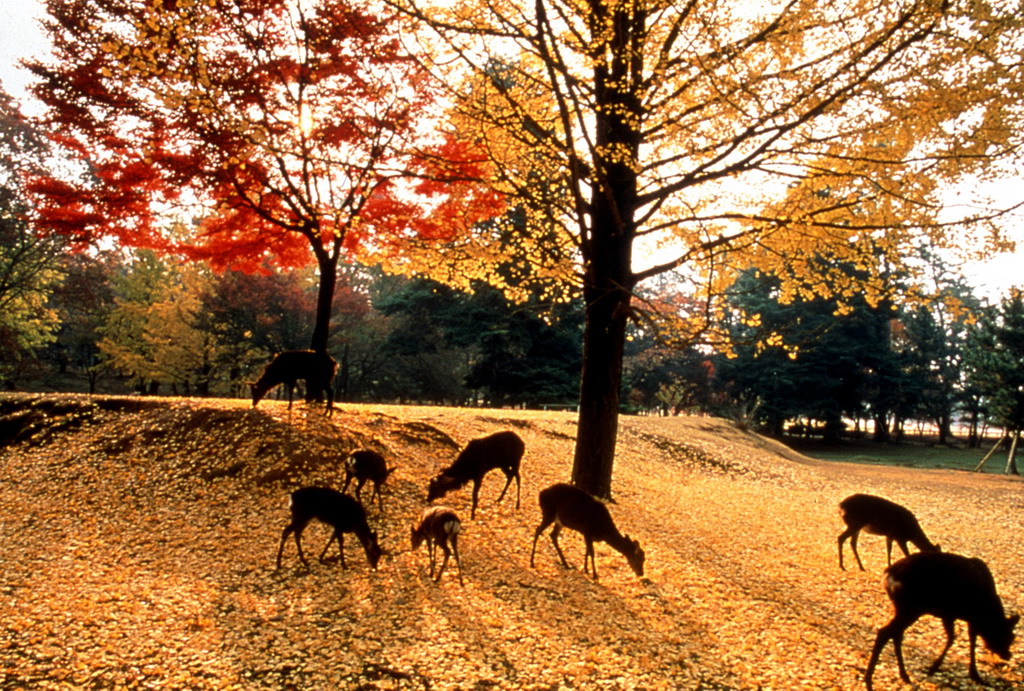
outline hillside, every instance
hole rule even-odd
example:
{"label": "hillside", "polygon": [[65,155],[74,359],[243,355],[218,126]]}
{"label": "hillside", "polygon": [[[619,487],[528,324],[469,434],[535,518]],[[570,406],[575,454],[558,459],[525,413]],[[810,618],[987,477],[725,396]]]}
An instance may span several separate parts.
{"label": "hillside", "polygon": [[[711,418],[623,418],[611,511],[621,529],[640,540],[648,555],[645,579],[635,577],[622,557],[601,543],[597,548],[598,582],[559,566],[547,536],[538,544],[536,569],[528,565],[540,488],[568,478],[576,423],[572,414],[526,411],[342,405],[331,419],[312,409],[269,400],[253,410],[244,401],[0,395],[0,688],[592,689],[858,689],[876,628],[891,616],[879,576],[885,561],[884,540],[866,535],[859,543],[867,573],[839,571],[836,550],[838,500],[857,490],[881,494],[913,508],[930,537],[945,548],[987,560],[1008,610],[1024,609],[1024,543],[1020,538],[1024,484],[1002,476],[821,463]],[[353,538],[346,541],[347,571],[334,562],[301,569],[290,541],[281,571],[273,563],[287,512],[288,491],[303,484],[341,485],[343,453],[363,445],[378,450],[398,467],[385,491],[383,516],[369,509],[386,554],[374,573]],[[464,588],[450,568],[440,586],[428,580],[426,551],[410,552],[409,525],[423,509],[427,481],[468,439],[511,428],[526,440],[521,507],[494,501],[504,479],[498,473],[485,479],[476,520],[469,521],[469,488],[445,498],[463,517]],[[963,629],[941,672],[929,680],[923,673],[944,639],[938,621],[925,618],[909,631],[905,644],[909,672],[919,688],[977,688],[967,680],[967,644]],[[1024,681],[1021,657],[1004,664],[984,652],[978,669],[998,689],[1020,688]],[[876,689],[902,688],[890,646],[876,671]],[[566,530],[561,544],[571,562],[582,565],[583,539]],[[313,525],[303,540],[314,557],[327,539],[326,529]]]}

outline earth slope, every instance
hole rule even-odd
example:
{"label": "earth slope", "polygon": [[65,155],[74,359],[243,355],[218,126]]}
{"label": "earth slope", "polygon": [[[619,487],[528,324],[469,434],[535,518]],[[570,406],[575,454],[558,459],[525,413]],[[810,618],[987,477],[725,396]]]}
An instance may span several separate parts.
{"label": "earth slope", "polygon": [[[891,616],[880,580],[885,541],[868,535],[859,545],[868,572],[840,571],[837,564],[838,501],[855,491],[881,494],[913,508],[930,537],[947,549],[987,560],[1008,610],[1024,606],[1024,545],[1020,538],[1024,485],[999,476],[817,462],[712,418],[622,418],[611,511],[620,528],[642,542],[648,556],[645,579],[636,579],[621,556],[600,543],[597,550],[598,581],[559,566],[546,535],[538,544],[536,569],[529,565],[539,489],[569,476],[576,422],[571,414],[526,411],[342,405],[330,419],[316,409],[267,401],[254,410],[242,401],[9,395],[0,399],[0,688],[602,689],[858,689],[876,628]],[[387,555],[372,573],[355,539],[346,540],[348,570],[332,562],[301,569],[290,541],[281,571],[273,569],[290,490],[305,484],[341,485],[343,454],[358,447],[375,448],[398,467],[385,491],[384,511],[369,509]],[[449,571],[439,586],[428,580],[426,553],[410,551],[408,526],[423,510],[427,480],[469,440],[502,429],[514,429],[526,441],[521,508],[516,512],[513,497],[494,504],[504,479],[498,472],[485,478],[476,520],[469,521],[469,488],[445,498],[465,519],[461,543],[466,587]],[[939,675],[923,674],[944,639],[939,623],[929,617],[910,629],[905,645],[909,670],[919,689],[970,689],[964,628]],[[1006,663],[982,653],[979,670],[998,690],[1024,686],[1024,666],[1018,658]],[[876,674],[876,689],[901,688],[890,646]],[[568,530],[561,541],[569,560],[581,566],[584,543]],[[313,525],[306,533],[307,553],[317,555],[329,533]]]}

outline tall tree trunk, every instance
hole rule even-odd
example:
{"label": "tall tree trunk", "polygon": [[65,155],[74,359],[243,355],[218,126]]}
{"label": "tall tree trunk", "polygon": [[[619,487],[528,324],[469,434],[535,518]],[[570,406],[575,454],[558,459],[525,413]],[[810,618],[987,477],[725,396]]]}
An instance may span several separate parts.
{"label": "tall tree trunk", "polygon": [[315,321],[311,339],[311,349],[320,352],[326,352],[329,338],[334,296],[337,282],[337,258],[331,256],[326,252],[317,252],[319,275],[319,284],[316,307]]}
{"label": "tall tree trunk", "polygon": [[616,447],[625,332],[629,313],[630,293],[621,289],[600,290],[593,288],[584,291],[587,302],[583,349],[583,367],[581,375],[580,401],[576,443],[572,477],[572,483],[595,496],[610,499],[613,461]]}
{"label": "tall tree trunk", "polygon": [[639,185],[637,167],[644,109],[638,97],[643,76],[643,51],[636,46],[645,32],[646,12],[628,2],[615,6],[596,3],[591,31],[601,41],[607,40],[606,55],[595,63],[595,158],[589,212],[590,227],[582,242],[586,312],[578,429],[572,475],[573,484],[596,496],[610,500],[613,462],[616,446],[624,344],[633,288],[637,280],[632,270],[632,244],[635,238]]}

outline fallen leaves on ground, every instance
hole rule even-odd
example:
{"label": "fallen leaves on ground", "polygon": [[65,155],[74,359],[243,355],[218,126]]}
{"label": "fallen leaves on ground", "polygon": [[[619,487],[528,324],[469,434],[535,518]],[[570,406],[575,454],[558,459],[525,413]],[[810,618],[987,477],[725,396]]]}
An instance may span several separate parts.
{"label": "fallen leaves on ground", "polygon": [[[711,418],[622,418],[611,511],[620,529],[639,539],[647,552],[647,578],[637,580],[620,554],[597,544],[598,582],[559,565],[547,534],[537,543],[536,568],[529,568],[539,489],[569,477],[575,421],[571,414],[553,412],[342,405],[330,419],[318,409],[267,401],[255,410],[238,401],[5,395],[0,398],[0,453],[0,686],[5,688],[598,689],[858,689],[875,632],[891,615],[880,581],[885,541],[867,536],[859,544],[868,572],[840,571],[837,563],[838,501],[856,490],[881,494],[913,508],[928,534],[944,548],[988,561],[1008,609],[1024,606],[1024,549],[1018,535],[1024,498],[1020,481],[991,475],[819,463]],[[302,569],[289,539],[282,569],[273,569],[290,490],[305,484],[342,485],[344,455],[358,447],[374,448],[398,467],[384,490],[384,511],[368,510],[386,553],[378,570],[370,571],[356,540],[346,539],[347,571],[333,561]],[[494,504],[503,481],[499,472],[485,478],[476,520],[469,520],[469,488],[444,498],[465,521],[460,543],[466,586],[459,587],[453,562],[439,585],[428,579],[426,549],[412,553],[408,529],[423,509],[426,483],[469,439],[512,428],[526,440],[521,510],[514,510],[514,495]],[[963,628],[940,673],[929,678],[924,671],[944,640],[939,622],[925,618],[909,631],[905,647],[916,689],[967,689],[967,647]],[[980,673],[999,690],[1024,685],[1024,665],[981,655]],[[876,689],[902,688],[889,646],[876,673]],[[583,541],[566,530],[560,540],[571,563],[582,566]],[[319,554],[328,530],[313,524],[304,537],[310,556]]]}

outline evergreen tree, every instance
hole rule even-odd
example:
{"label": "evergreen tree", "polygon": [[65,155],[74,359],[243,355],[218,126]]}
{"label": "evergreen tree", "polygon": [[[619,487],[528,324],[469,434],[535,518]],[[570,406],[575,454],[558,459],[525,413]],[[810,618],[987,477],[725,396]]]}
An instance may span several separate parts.
{"label": "evergreen tree", "polygon": [[972,334],[973,343],[967,352],[971,362],[970,373],[974,384],[984,395],[989,413],[996,423],[1004,427],[1013,440],[1005,469],[1008,474],[1018,474],[1015,459],[1015,452],[1024,424],[1024,292],[1016,288],[996,306],[984,311],[981,319]]}

